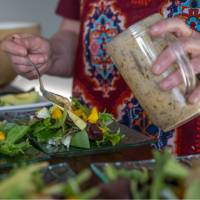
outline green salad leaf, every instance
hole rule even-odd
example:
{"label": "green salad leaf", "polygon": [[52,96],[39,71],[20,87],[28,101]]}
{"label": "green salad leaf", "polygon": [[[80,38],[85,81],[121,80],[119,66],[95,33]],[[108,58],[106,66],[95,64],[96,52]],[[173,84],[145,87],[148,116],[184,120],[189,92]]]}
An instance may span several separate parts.
{"label": "green salad leaf", "polygon": [[158,151],[154,151],[154,157],[156,161],[154,173],[153,171],[153,182],[151,186],[150,197],[153,199],[157,199],[159,198],[161,193],[166,186],[165,179],[167,177],[181,179],[185,178],[188,174],[188,169],[184,166],[182,165],[174,158],[169,150],[167,150],[162,153],[161,153]]}
{"label": "green salad leaf", "polygon": [[114,146],[120,143],[120,141],[125,137],[122,133],[121,135],[120,129],[116,130],[118,131],[114,133],[115,132],[112,132],[110,128],[105,125],[103,125],[99,128],[103,131],[103,138],[101,140],[97,140],[96,143],[99,146],[103,144],[112,144],[110,145]]}
{"label": "green salad leaf", "polygon": [[14,144],[16,143],[21,139],[28,133],[29,127],[29,126],[20,125],[16,125],[8,131],[7,134],[5,142],[9,144]]}
{"label": "green salad leaf", "polygon": [[125,136],[120,133],[120,129],[117,129],[119,130],[115,133],[108,132],[104,134],[104,138],[106,138],[104,140],[111,143],[113,147],[114,146],[117,145],[122,139],[122,138]]}
{"label": "green salad leaf", "polygon": [[[137,165],[132,169],[127,166],[129,168],[120,168],[114,166],[110,164],[105,165],[103,171],[108,182],[116,181],[122,178],[125,178],[130,181],[130,187],[133,200],[134,199],[196,199],[200,199],[200,183],[198,171],[194,166],[190,169],[178,161],[174,156],[169,150],[165,150],[164,152],[156,151],[153,152],[155,163],[153,167],[146,168],[146,167],[138,164],[139,168],[137,168]],[[191,175],[193,179],[191,181]],[[195,174],[196,178],[193,177]],[[188,179],[190,180],[188,184]]]}
{"label": "green salad leaf", "polygon": [[200,199],[200,180],[194,180],[188,187],[188,189],[187,189],[185,194],[184,199]]}
{"label": "green salad leaf", "polygon": [[49,119],[51,118],[46,118],[48,119],[40,120],[37,121],[31,126],[30,131],[35,138],[37,138],[38,142],[44,142],[57,137],[61,137],[63,133],[61,128],[62,126],[62,125],[59,121],[55,122],[56,121]]}
{"label": "green salad leaf", "polygon": [[26,197],[28,197],[31,193],[35,192],[39,192],[39,191],[37,187],[37,183],[36,185],[33,180],[34,180],[35,174],[36,173],[47,165],[46,163],[41,163],[39,164],[31,165],[27,167],[24,167],[15,171],[6,179],[0,183],[0,199],[20,199]]}
{"label": "green salad leaf", "polygon": [[5,106],[7,104],[5,102],[0,99],[0,106]]}
{"label": "green salad leaf", "polygon": [[0,154],[4,154],[9,156],[13,156],[19,154],[24,154],[25,150],[28,150],[26,149],[30,148],[30,144],[27,142],[22,142],[18,144],[12,144],[0,143]]}
{"label": "green salad leaf", "polygon": [[71,140],[71,146],[82,148],[88,149],[90,148],[90,144],[88,135],[86,131],[84,130],[76,133],[75,132]]}
{"label": "green salad leaf", "polygon": [[78,109],[82,110],[85,114],[89,115],[90,111],[90,109],[86,106],[82,104],[81,104],[79,100],[73,97],[71,98],[73,106],[77,109]]}
{"label": "green salad leaf", "polygon": [[15,124],[13,123],[1,123],[0,127],[0,131],[4,132],[5,134],[5,140],[1,141],[0,142],[0,153],[5,154],[11,156],[21,153],[25,153],[23,152],[30,147],[30,145],[27,140],[28,139],[23,139],[28,137],[27,136],[29,130],[29,126]]}
{"label": "green salad leaf", "polygon": [[113,122],[114,121],[113,118],[112,114],[104,112],[100,113],[99,114],[99,120],[101,124],[106,125],[107,125]]}
{"label": "green salad leaf", "polygon": [[78,174],[74,177],[71,177],[61,183],[57,183],[56,181],[52,184],[48,184],[44,182],[42,170],[47,167],[47,163],[40,163],[38,164],[32,164],[28,166],[25,166],[13,171],[7,178],[0,182],[0,199],[55,199],[55,196],[58,195],[64,199],[94,199],[98,195],[100,191],[97,187],[93,187],[89,189],[85,190],[82,189],[85,182],[91,178],[92,174],[90,170],[86,169]]}

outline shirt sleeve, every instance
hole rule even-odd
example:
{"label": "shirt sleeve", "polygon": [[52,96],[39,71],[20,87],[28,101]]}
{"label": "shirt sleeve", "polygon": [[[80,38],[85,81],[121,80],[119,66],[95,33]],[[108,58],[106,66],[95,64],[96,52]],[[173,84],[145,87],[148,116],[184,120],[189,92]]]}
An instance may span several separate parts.
{"label": "shirt sleeve", "polygon": [[57,7],[56,11],[56,15],[57,14],[65,18],[71,18],[69,19],[79,20],[80,18],[80,0],[60,0]]}

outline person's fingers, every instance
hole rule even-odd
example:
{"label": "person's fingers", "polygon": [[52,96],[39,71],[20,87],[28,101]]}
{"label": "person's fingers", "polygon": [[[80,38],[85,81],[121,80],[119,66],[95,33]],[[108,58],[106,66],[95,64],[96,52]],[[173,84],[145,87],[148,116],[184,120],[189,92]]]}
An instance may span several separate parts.
{"label": "person's fingers", "polygon": [[[179,85],[183,82],[182,74],[181,74],[180,70],[175,72],[174,72],[165,78],[160,82],[160,88],[165,91],[167,91],[173,89],[173,88],[178,86]],[[200,73],[200,58],[195,58],[191,60],[191,63],[194,70],[195,74]]]}
{"label": "person's fingers", "polygon": [[27,54],[27,49],[24,47],[18,44],[17,44],[11,40],[7,39],[8,40],[5,40],[1,43],[1,47],[3,51],[7,52],[8,54],[12,54],[18,56],[26,56]]}
{"label": "person's fingers", "polygon": [[[18,65],[24,65],[29,66],[31,65],[29,59],[28,61],[27,57],[17,56],[12,56],[11,59],[13,64]],[[32,62],[37,65],[40,64],[44,64],[48,60],[47,56],[38,54],[36,55],[31,55],[29,56]]]}
{"label": "person's fingers", "polygon": [[11,36],[10,36],[1,42],[1,46],[2,50],[3,50],[8,53],[11,54],[18,56],[26,56],[28,53],[27,48],[24,44],[23,38],[24,39],[26,38],[27,40],[33,37],[33,35],[27,33],[23,33],[21,34],[15,34]]}
{"label": "person's fingers", "polygon": [[175,18],[171,18],[163,20],[159,22],[158,22],[151,27],[149,31],[152,36],[161,36],[167,33],[175,33],[176,36],[181,37],[189,37],[196,33],[195,32],[187,26],[184,21],[176,17]]}
{"label": "person's fingers", "polygon": [[183,47],[184,52],[191,54],[194,57],[200,55],[200,36],[197,40],[197,38],[188,37],[190,38],[182,38],[179,40]]}
{"label": "person's fingers", "polygon": [[176,56],[173,51],[171,47],[170,46],[166,48],[160,55],[156,60],[153,65],[152,70],[153,73],[157,75],[159,75],[164,72],[164,71],[168,69],[168,67],[172,65],[176,60]]}
{"label": "person's fingers", "polygon": [[48,62],[49,60],[49,56],[46,54],[30,54],[29,57],[32,62],[37,65],[40,65]]}
{"label": "person's fingers", "polygon": [[[162,73],[168,69],[176,60],[176,55],[174,50],[175,48],[173,47],[179,46],[181,49],[181,51],[185,52],[185,54],[189,54],[188,53],[194,57],[200,55],[200,39],[198,40],[191,38],[180,38],[176,43],[172,44],[164,50],[156,60],[153,65],[152,68],[152,72],[158,75]],[[179,51],[180,49],[179,49],[175,51]],[[182,54],[182,52],[178,52],[181,54]]]}
{"label": "person's fingers", "polygon": [[32,72],[29,72],[21,75],[23,76],[30,80],[33,80],[38,78],[36,72],[34,71],[30,71]]}
{"label": "person's fingers", "polygon": [[192,93],[189,97],[188,100],[190,104],[196,104],[194,103],[200,102],[200,84]]}
{"label": "person's fingers", "polygon": [[191,61],[191,63],[193,67],[195,74],[196,74],[200,73],[200,57],[195,57],[197,58],[193,58]]}
{"label": "person's fingers", "polygon": [[173,89],[175,87],[176,87],[181,84],[183,80],[182,77],[181,73],[180,71],[176,71],[174,72],[165,78],[160,82],[160,88],[165,91],[167,91]]}
{"label": "person's fingers", "polygon": [[15,38],[14,42],[15,41],[18,44],[23,44],[25,48],[29,50],[32,53],[49,53],[50,49],[49,44],[45,39],[39,37],[33,36],[35,37],[29,37],[19,38]]}
{"label": "person's fingers", "polygon": [[14,65],[14,70],[15,70],[17,74],[23,75],[27,73],[29,73],[34,70],[33,69],[31,66],[23,65]]}
{"label": "person's fingers", "polygon": [[29,33],[23,33],[17,34],[18,33],[14,34],[10,37],[14,40],[17,39],[21,39],[31,37],[35,36],[34,35]]}

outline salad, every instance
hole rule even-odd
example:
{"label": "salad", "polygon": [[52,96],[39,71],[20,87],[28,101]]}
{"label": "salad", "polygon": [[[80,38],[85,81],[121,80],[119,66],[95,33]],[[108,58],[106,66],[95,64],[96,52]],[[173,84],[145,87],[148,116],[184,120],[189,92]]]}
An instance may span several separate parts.
{"label": "salad", "polygon": [[115,120],[111,114],[104,112],[99,112],[95,106],[91,109],[83,105],[76,99],[72,99],[70,109],[66,108],[63,110],[58,107],[54,106],[50,108],[43,108],[39,110],[26,122],[15,123],[11,123],[6,121],[0,122],[0,154],[9,155],[14,155],[18,154],[23,153],[31,146],[30,138],[40,144],[45,144],[51,147],[52,146],[60,148],[65,148],[69,151],[70,146],[87,149],[89,149],[94,146],[109,145],[115,146],[121,141],[124,136],[121,134],[120,130],[113,132],[108,126]]}
{"label": "salad", "polygon": [[[185,164],[181,163],[172,155],[170,151],[167,150],[163,152],[154,151],[154,155],[155,163],[154,167],[150,169],[146,167],[142,167],[139,169],[118,168],[110,164],[108,164],[104,167],[103,172],[107,180],[107,184],[109,187],[104,188],[104,194],[101,198],[106,199],[110,197],[113,199],[119,198],[118,194],[122,195],[121,198],[132,199],[200,199],[200,171],[199,162],[190,163]],[[191,166],[189,168],[188,164]],[[119,191],[115,192],[112,191]]]}
{"label": "salad", "polygon": [[34,91],[28,91],[30,92],[26,92],[17,94],[11,94],[1,95],[0,98],[0,106],[8,106],[19,105],[35,103],[39,102],[40,99],[39,96],[38,92]]}
{"label": "salad", "polygon": [[86,181],[90,180],[91,175],[91,171],[87,169],[83,171],[75,177],[70,178],[63,183],[49,184],[44,182],[41,171],[41,169],[48,165],[45,163],[36,164],[20,168],[12,172],[7,178],[0,182],[0,198],[7,199],[28,199],[32,198],[37,199],[45,198],[52,199],[200,199],[200,168],[198,163],[189,167],[177,161],[173,155],[168,151],[163,152],[155,151],[154,154],[155,162],[155,166],[151,169],[144,167],[140,169],[135,169],[117,168],[110,164],[106,165],[103,171],[108,180],[106,184],[96,185],[92,185],[92,180],[89,189],[87,186],[87,190],[83,190],[87,184]]}
{"label": "salad", "polygon": [[41,163],[37,164],[34,164],[27,166],[22,167],[11,172],[9,176],[1,182],[0,180],[0,199],[92,199],[99,194],[99,190],[94,187],[90,189],[82,191],[81,187],[85,182],[89,180],[92,174],[91,171],[87,170],[87,169],[83,171],[75,177],[70,178],[64,182],[59,182],[54,184],[46,182],[44,175],[42,171],[47,167],[47,163]]}

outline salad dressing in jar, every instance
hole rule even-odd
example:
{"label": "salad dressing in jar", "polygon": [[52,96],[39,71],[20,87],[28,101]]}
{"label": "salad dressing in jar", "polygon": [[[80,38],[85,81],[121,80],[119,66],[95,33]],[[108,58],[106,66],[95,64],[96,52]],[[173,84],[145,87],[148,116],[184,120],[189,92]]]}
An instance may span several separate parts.
{"label": "salad dressing in jar", "polygon": [[[196,87],[196,77],[189,60],[180,45],[174,45],[173,50],[176,57],[176,63],[171,66],[168,70],[159,76],[153,74],[151,70],[153,63],[159,55],[168,45],[169,40],[172,44],[176,39],[172,34],[167,34],[164,39],[162,38],[152,38],[148,32],[148,28],[155,23],[163,19],[160,14],[154,14],[133,25],[113,39],[107,46],[107,51],[111,56],[119,71],[129,87],[133,91],[135,96],[138,100],[145,111],[147,112],[150,119],[153,123],[165,131],[171,130],[185,123],[198,115],[200,108],[200,103],[193,105],[187,104],[187,93],[190,93]],[[177,69],[181,71],[183,80],[183,84],[167,92],[161,91],[159,84],[161,80]]]}

